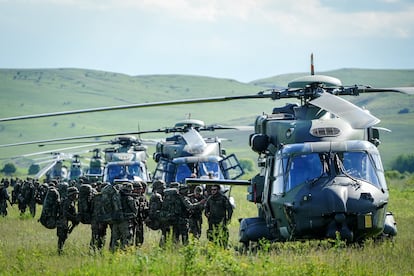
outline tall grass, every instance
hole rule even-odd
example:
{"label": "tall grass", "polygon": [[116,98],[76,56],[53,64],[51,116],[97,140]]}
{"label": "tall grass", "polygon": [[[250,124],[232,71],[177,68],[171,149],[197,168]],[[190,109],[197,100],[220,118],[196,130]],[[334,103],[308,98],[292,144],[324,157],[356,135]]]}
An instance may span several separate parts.
{"label": "tall grass", "polygon": [[254,275],[412,275],[414,271],[413,259],[414,245],[414,237],[411,233],[414,220],[414,188],[413,177],[409,176],[390,181],[391,192],[390,209],[394,212],[398,225],[398,237],[393,241],[376,242],[369,240],[362,246],[345,246],[340,240],[326,241],[312,241],[279,243],[271,244],[265,241],[260,242],[257,249],[242,251],[237,241],[239,217],[255,216],[256,211],[255,206],[245,200],[246,193],[244,187],[237,187],[232,190],[232,194],[236,199],[237,206],[230,227],[230,248],[224,249],[208,242],[205,236],[205,228],[201,240],[191,240],[188,246],[177,245],[170,242],[162,249],[157,245],[160,237],[159,232],[146,229],[144,244],[138,248],[133,247],[125,251],[110,253],[107,244],[104,250],[97,253],[89,250],[90,229],[89,225],[79,225],[72,233],[66,242],[63,255],[58,256],[56,230],[48,230],[37,222],[40,212],[33,218],[29,215],[20,216],[16,206],[9,208],[9,217],[0,217],[0,275]]}

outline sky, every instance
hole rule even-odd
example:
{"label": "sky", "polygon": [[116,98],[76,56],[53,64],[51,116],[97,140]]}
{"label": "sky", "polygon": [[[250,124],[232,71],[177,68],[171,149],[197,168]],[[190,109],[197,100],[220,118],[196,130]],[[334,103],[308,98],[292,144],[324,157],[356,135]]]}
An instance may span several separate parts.
{"label": "sky", "polygon": [[0,68],[77,68],[101,70],[131,75],[174,74],[196,75],[230,79],[245,82],[287,73],[308,72],[310,67],[310,53],[314,54],[316,72],[347,68],[388,69],[414,69],[414,0],[209,0],[0,0]]}

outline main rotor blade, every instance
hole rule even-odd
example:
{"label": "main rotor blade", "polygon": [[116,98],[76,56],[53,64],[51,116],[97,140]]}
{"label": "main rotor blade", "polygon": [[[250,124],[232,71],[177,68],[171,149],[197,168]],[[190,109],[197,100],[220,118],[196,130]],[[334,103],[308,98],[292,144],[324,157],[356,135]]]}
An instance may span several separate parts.
{"label": "main rotor blade", "polygon": [[358,90],[359,93],[369,93],[388,92],[402,93],[405,94],[414,95],[414,87],[402,87],[384,88],[379,88],[363,87],[359,87]]}
{"label": "main rotor blade", "polygon": [[15,158],[26,157],[27,157],[39,155],[44,154],[49,154],[58,153],[64,151],[75,149],[84,148],[99,145],[101,144],[91,144],[89,145],[85,145],[70,147],[68,147],[56,149],[44,151],[32,153],[9,157],[13,159]]}
{"label": "main rotor blade", "polygon": [[241,99],[247,99],[270,98],[272,94],[257,93],[259,94],[250,95],[228,96],[205,98],[176,100],[159,102],[146,103],[125,105],[114,106],[94,108],[77,110],[57,112],[45,113],[41,114],[27,115],[4,118],[0,118],[0,122],[31,119],[58,116],[76,114],[88,113],[105,111],[120,110],[136,108],[152,107],[172,105],[185,104],[205,103],[214,102],[220,102]]}
{"label": "main rotor blade", "polygon": [[[153,132],[163,132],[160,130],[155,130],[153,131],[132,131],[124,132],[112,133],[98,134],[90,135],[76,136],[60,138],[49,139],[32,141],[23,142],[7,144],[0,145],[0,148],[5,147],[19,146],[23,145],[40,144],[58,144],[53,142],[60,142],[74,140],[89,139],[94,138],[105,137],[114,136],[131,135],[135,135],[148,133]],[[80,142],[74,142],[77,143],[103,143],[100,141],[82,141]],[[67,143],[61,143],[64,144],[70,144],[70,142],[65,142]],[[104,143],[108,141],[103,142]]]}
{"label": "main rotor blade", "polygon": [[225,126],[214,124],[216,125],[205,126],[205,127],[198,129],[201,131],[207,131],[224,130],[231,130],[248,131],[253,131],[255,127],[251,126]]}
{"label": "main rotor blade", "polygon": [[327,111],[345,120],[355,129],[362,129],[370,127],[380,122],[380,120],[366,111],[355,105],[337,96],[327,93],[323,93],[317,98],[313,99],[310,103]]}

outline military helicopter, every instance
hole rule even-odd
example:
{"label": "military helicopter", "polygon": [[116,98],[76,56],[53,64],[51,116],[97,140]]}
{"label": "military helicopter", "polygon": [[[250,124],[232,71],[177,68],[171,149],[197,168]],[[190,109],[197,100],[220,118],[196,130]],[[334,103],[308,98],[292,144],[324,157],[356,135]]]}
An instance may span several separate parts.
{"label": "military helicopter", "polygon": [[[182,104],[209,103],[235,100],[268,98],[273,100],[288,99],[298,99],[301,104],[292,104],[274,108],[270,114],[258,115],[254,123],[255,130],[249,139],[249,144],[254,152],[258,154],[259,173],[249,181],[224,181],[248,186],[248,200],[256,204],[258,212],[256,217],[242,219],[240,223],[240,242],[246,245],[264,238],[272,241],[335,238],[338,232],[340,237],[350,243],[383,236],[393,237],[397,235],[397,227],[393,216],[388,209],[389,194],[378,149],[380,128],[374,126],[380,121],[368,112],[339,97],[344,95],[357,96],[361,93],[395,92],[413,94],[413,88],[374,88],[367,86],[343,86],[340,80],[329,76],[315,75],[313,71],[311,75],[294,80],[285,89],[268,89],[252,95],[229,96],[148,103],[22,116],[0,119],[0,122],[79,113]],[[186,184],[199,183],[199,179],[186,178]],[[210,180],[208,181],[222,184],[224,180]]]}
{"label": "military helicopter", "polygon": [[66,154],[57,152],[52,152],[52,156],[53,155],[51,160],[47,160],[40,162],[38,162],[38,164],[47,163],[47,165],[40,170],[35,176],[35,178],[39,179],[44,176],[46,177],[46,181],[48,181],[48,182],[53,179],[59,179],[66,180],[68,179],[69,171],[67,167],[63,162],[66,158],[71,157]]}
{"label": "military helicopter", "polygon": [[[80,143],[87,144],[82,146],[70,147],[73,148],[86,147],[109,144],[114,146],[110,147],[106,147],[103,151],[99,148],[95,148],[88,168],[85,175],[88,179],[101,180],[112,184],[118,182],[139,180],[150,181],[150,175],[147,168],[146,162],[148,155],[146,146],[142,144],[142,141],[131,134],[135,134],[137,132],[124,132],[122,133],[112,133],[69,137],[41,140],[0,145],[0,147],[9,147],[34,144],[38,144],[38,146],[43,146],[55,144]],[[106,137],[107,136],[119,136],[107,141],[86,141],[82,139]],[[80,165],[80,160],[74,159],[71,167],[76,170]],[[104,153],[104,158],[101,157],[101,152]],[[67,174],[63,179],[69,179]],[[81,171],[78,168],[77,174]],[[79,140],[78,142],[73,140]]]}
{"label": "military helicopter", "polygon": [[221,129],[234,129],[237,127],[227,127],[216,125],[206,126],[202,120],[188,119],[176,123],[174,127],[161,129],[152,132],[157,132],[174,133],[174,135],[166,138],[156,144],[156,152],[152,155],[157,165],[153,177],[155,179],[161,179],[165,181],[167,185],[172,182],[177,182],[184,183],[186,178],[204,178],[213,177],[217,179],[236,179],[242,176],[244,172],[235,154],[226,155],[226,151],[222,147],[221,140],[217,137],[202,137],[200,131],[213,131]]}
{"label": "military helicopter", "polygon": [[135,137],[130,135],[128,136],[120,136],[110,141],[110,144],[119,145],[118,147],[112,147],[104,149],[105,157],[105,165],[103,175],[103,181],[111,183],[129,181],[135,181],[142,180],[147,182],[151,179],[146,165],[147,153],[147,148]]}
{"label": "military helicopter", "polygon": [[93,154],[89,162],[89,166],[85,174],[86,177],[90,178],[94,178],[100,180],[102,180],[104,168],[105,160],[103,159],[101,155],[101,150],[98,148],[96,148],[92,150]]}
{"label": "military helicopter", "polygon": [[80,155],[76,154],[72,156],[70,168],[68,176],[69,181],[70,180],[78,180],[79,178],[79,177],[83,176],[82,163],[81,165]]}

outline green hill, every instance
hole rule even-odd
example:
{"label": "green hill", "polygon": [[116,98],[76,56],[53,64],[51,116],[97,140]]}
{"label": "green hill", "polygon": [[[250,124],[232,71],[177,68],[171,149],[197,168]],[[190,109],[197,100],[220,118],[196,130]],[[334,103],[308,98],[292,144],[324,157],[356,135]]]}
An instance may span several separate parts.
{"label": "green hill", "polygon": [[[204,97],[252,94],[270,87],[285,87],[289,81],[296,77],[306,75],[306,73],[289,74],[243,83],[233,80],[197,76],[167,75],[131,76],[116,73],[79,69],[0,69],[0,91],[2,107],[0,111],[0,118],[13,116],[97,107]],[[100,133],[155,129],[172,125],[177,121],[189,117],[202,120],[209,124],[216,123],[226,125],[253,125],[256,116],[263,113],[270,113],[274,106],[284,105],[286,101],[274,102],[270,100],[245,100],[219,103],[182,105],[74,115],[0,123],[0,144]],[[384,133],[382,137],[383,143],[380,147],[386,168],[396,156],[405,153],[414,153],[414,147],[411,142],[413,135],[412,127],[414,123],[414,97],[400,94],[371,94],[350,98],[355,104],[365,107],[382,120],[380,126],[391,129],[392,133]],[[414,70],[389,70],[342,69],[320,73],[340,78],[345,85],[356,84],[367,84],[377,87],[414,86]],[[228,131],[210,134],[229,139],[225,144],[229,152],[235,152],[241,158],[255,159],[255,154],[248,148],[248,132]],[[10,148],[0,148],[0,154],[3,164],[8,157],[38,151],[38,146],[22,146]],[[165,136],[159,135],[150,135],[142,138],[159,138]],[[65,145],[47,146],[47,149],[61,148]]]}

